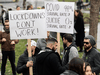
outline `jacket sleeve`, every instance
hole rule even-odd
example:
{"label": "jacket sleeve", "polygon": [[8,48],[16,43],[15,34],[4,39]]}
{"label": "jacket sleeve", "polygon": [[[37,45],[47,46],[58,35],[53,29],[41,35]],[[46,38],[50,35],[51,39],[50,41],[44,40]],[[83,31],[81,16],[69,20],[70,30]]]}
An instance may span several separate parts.
{"label": "jacket sleeve", "polygon": [[99,73],[100,71],[100,53],[96,54],[94,57],[94,61],[95,67],[92,67],[92,72]]}
{"label": "jacket sleeve", "polygon": [[21,58],[20,56],[17,64],[17,73],[21,73],[25,71],[27,69],[28,70],[30,68],[26,67],[26,64],[24,64],[22,56]]}
{"label": "jacket sleeve", "polygon": [[75,47],[71,47],[70,49],[69,58],[69,62],[75,57],[79,57],[77,49]]}
{"label": "jacket sleeve", "polygon": [[2,42],[2,32],[0,32],[0,45]]}
{"label": "jacket sleeve", "polygon": [[62,73],[67,69],[61,65],[59,58],[56,54],[53,54],[50,58],[49,63],[55,74],[58,75]]}

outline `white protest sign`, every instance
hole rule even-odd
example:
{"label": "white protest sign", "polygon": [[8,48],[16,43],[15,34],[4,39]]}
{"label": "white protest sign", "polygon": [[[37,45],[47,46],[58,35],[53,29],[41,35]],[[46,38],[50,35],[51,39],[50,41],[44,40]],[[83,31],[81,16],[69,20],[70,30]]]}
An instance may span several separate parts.
{"label": "white protest sign", "polygon": [[10,38],[13,39],[26,39],[41,38],[46,38],[47,36],[46,28],[45,23],[45,10],[24,10],[22,11],[10,11],[9,14],[10,30]]}
{"label": "white protest sign", "polygon": [[65,33],[72,33],[73,35],[74,23],[74,2],[45,2],[45,8],[46,14],[45,12],[46,16],[46,26],[48,31],[60,32]]}

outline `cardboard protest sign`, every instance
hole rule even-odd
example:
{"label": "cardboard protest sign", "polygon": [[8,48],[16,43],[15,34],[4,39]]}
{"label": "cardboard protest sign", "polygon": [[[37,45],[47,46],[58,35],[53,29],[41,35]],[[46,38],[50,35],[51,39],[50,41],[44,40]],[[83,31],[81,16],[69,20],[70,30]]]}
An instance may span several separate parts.
{"label": "cardboard protest sign", "polygon": [[45,6],[46,16],[46,27],[48,31],[60,32],[65,33],[73,33],[74,23],[74,2],[45,2]]}
{"label": "cardboard protest sign", "polygon": [[46,28],[45,23],[45,10],[24,10],[22,11],[10,11],[9,14],[10,30],[10,38],[13,39],[26,39],[41,38],[46,38],[47,36]]}

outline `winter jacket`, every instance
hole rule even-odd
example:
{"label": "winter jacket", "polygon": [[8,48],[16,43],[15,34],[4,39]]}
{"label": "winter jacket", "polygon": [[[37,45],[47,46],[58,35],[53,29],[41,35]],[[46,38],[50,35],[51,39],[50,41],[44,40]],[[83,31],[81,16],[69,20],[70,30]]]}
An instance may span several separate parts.
{"label": "winter jacket", "polygon": [[62,67],[61,62],[61,60],[59,54],[53,51],[49,48],[45,47],[47,48],[45,50],[41,50],[37,56],[36,57],[36,66],[38,75],[59,75],[65,71],[66,69],[66,67]]}
{"label": "winter jacket", "polygon": [[63,66],[68,65],[68,64],[72,58],[73,59],[75,57],[79,57],[78,52],[76,46],[75,47],[72,43],[70,46],[65,48],[64,53],[63,51],[62,64]]}
{"label": "winter jacket", "polygon": [[[24,52],[19,58],[17,65],[17,73],[22,73],[24,75],[29,75],[29,69],[30,68],[26,67],[27,62],[29,61],[27,49],[24,51]],[[35,65],[36,61],[36,57],[35,57],[37,52],[38,54],[39,51],[36,47],[35,51],[35,55],[33,57],[32,55],[33,67],[33,75],[37,75],[36,72]]]}
{"label": "winter jacket", "polygon": [[84,61],[90,63],[91,69],[92,67],[92,72],[95,72],[97,74],[95,75],[99,75],[100,69],[100,52],[98,51],[96,50],[98,49],[93,48],[92,49],[88,51],[89,52],[84,51],[83,58]]}
{"label": "winter jacket", "polygon": [[[10,33],[4,32],[0,32],[0,42],[2,51],[13,51],[15,49],[15,45],[12,45],[11,44],[12,41],[16,41],[15,42],[16,45],[19,41],[18,40],[10,40]],[[2,42],[2,41],[3,37],[4,38],[8,41]]]}
{"label": "winter jacket", "polygon": [[63,73],[59,75],[80,75],[75,72],[70,70],[69,70],[67,70]]}

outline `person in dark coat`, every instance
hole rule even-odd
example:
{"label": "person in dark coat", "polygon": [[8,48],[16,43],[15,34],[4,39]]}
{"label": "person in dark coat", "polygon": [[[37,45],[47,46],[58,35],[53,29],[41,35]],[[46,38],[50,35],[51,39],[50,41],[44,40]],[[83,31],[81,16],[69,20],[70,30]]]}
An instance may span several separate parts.
{"label": "person in dark coat", "polygon": [[84,27],[84,23],[83,16],[80,10],[75,10],[75,22],[76,20],[74,27],[76,31],[76,45],[79,46],[80,50],[78,51],[81,52],[83,51],[83,41],[85,36]]}
{"label": "person in dark coat", "polygon": [[58,41],[56,39],[52,38],[50,39],[48,39],[46,48],[45,49],[40,51],[38,55],[36,57],[36,66],[37,70],[36,68],[38,75],[59,75],[65,71],[66,69],[65,65],[63,68],[62,66],[61,62],[62,64],[60,57],[58,53],[54,51],[58,48],[57,47]]}
{"label": "person in dark coat", "polygon": [[31,46],[32,54],[32,58],[30,58],[32,59],[28,58],[28,44],[26,44],[27,47],[24,52],[19,58],[17,65],[17,73],[20,73],[18,74],[22,73],[24,75],[29,75],[29,67],[31,67],[32,65],[33,69],[33,75],[37,75],[36,72],[35,66],[36,62],[36,56],[40,50],[36,47],[36,42],[32,40],[31,41]]}
{"label": "person in dark coat", "polygon": [[67,70],[63,73],[59,75],[85,75],[85,64],[84,60],[81,59],[77,57],[76,57],[72,59],[69,64],[69,70]]}
{"label": "person in dark coat", "polygon": [[96,75],[99,75],[100,69],[100,52],[93,46],[97,43],[96,42],[93,36],[91,35],[89,35],[85,37],[84,40],[84,47],[85,51],[84,49],[83,59],[84,61],[89,63],[92,69],[93,74],[95,71]]}

